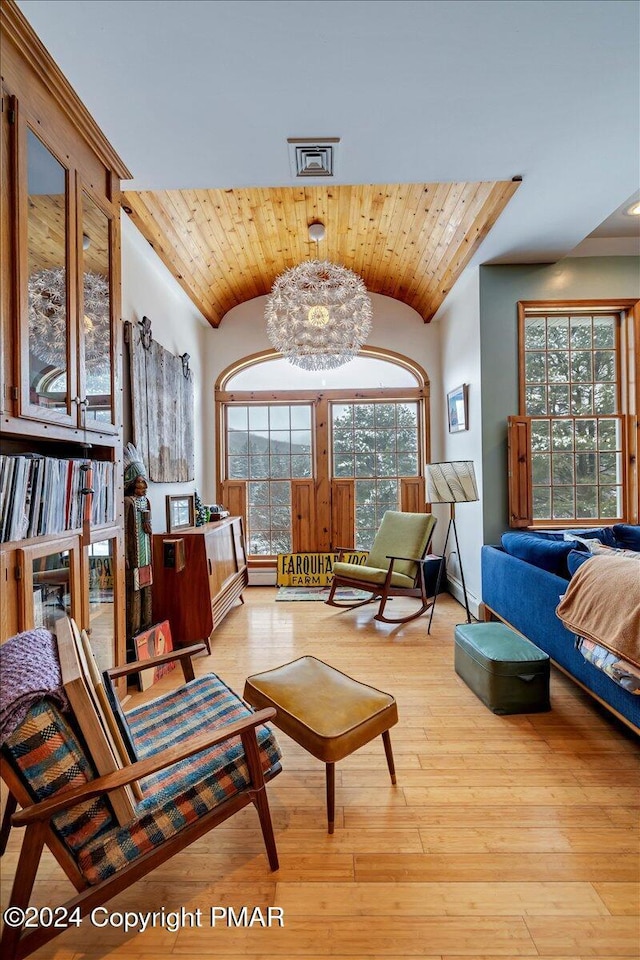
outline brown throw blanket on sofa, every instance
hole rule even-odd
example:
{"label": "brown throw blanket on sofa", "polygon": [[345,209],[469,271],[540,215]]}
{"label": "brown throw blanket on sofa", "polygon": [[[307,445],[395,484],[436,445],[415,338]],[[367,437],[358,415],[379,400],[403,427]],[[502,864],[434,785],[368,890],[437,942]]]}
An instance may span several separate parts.
{"label": "brown throw blanket on sofa", "polygon": [[556,612],[566,628],[572,632],[602,645],[635,665],[640,667],[640,561],[631,558],[600,556],[596,555],[578,569],[571,580],[565,594],[557,608]]}

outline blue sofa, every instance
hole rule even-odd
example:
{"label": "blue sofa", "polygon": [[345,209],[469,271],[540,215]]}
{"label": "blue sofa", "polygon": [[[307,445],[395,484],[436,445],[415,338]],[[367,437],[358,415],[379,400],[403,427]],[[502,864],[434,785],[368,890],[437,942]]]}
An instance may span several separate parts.
{"label": "blue sofa", "polygon": [[575,648],[575,638],[563,625],[555,613],[560,597],[567,589],[569,575],[565,562],[564,569],[558,564],[558,572],[552,572],[505,551],[502,546],[483,546],[481,562],[482,572],[482,598],[487,618],[497,617],[524,635],[548,654],[555,663],[640,734],[640,696],[632,694],[619,686],[604,673],[585,660]]}

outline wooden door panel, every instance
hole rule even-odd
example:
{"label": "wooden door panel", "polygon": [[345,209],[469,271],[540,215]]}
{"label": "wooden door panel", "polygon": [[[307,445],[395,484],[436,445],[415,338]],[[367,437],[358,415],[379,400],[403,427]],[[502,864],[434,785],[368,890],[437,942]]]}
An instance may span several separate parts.
{"label": "wooden door panel", "polygon": [[233,527],[228,523],[219,529],[211,527],[205,536],[205,547],[209,576],[211,597],[217,595],[223,588],[226,582],[238,572],[238,567]]}
{"label": "wooden door panel", "polygon": [[246,522],[247,494],[247,482],[244,480],[226,480],[222,482],[222,501],[223,505],[229,512],[231,516],[241,516]]}
{"label": "wooden door panel", "polygon": [[532,496],[530,450],[531,420],[527,417],[509,416],[508,421],[508,483],[510,524],[511,528],[528,527],[532,521]]}
{"label": "wooden door panel", "polygon": [[400,479],[400,499],[401,505],[400,509],[404,512],[417,513],[424,513],[426,504],[425,501],[425,482],[423,477],[405,477]]}
{"label": "wooden door panel", "polygon": [[339,547],[354,548],[355,542],[355,481],[351,479],[334,479],[331,484],[331,546],[333,550]]}
{"label": "wooden door panel", "polygon": [[313,479],[298,479],[291,482],[292,518],[292,536],[293,552],[313,552],[319,549],[316,544],[316,487]]}

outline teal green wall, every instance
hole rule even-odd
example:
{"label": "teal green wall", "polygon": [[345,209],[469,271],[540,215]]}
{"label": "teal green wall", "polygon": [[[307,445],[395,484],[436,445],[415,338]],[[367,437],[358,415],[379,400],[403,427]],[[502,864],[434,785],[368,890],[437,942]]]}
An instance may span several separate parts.
{"label": "teal green wall", "polygon": [[518,337],[517,304],[519,300],[546,300],[628,298],[640,298],[640,258],[634,257],[570,258],[553,264],[500,265],[480,267],[480,342],[481,364],[483,476],[483,534],[485,543],[498,542],[500,535],[508,526],[506,417],[518,413]]}

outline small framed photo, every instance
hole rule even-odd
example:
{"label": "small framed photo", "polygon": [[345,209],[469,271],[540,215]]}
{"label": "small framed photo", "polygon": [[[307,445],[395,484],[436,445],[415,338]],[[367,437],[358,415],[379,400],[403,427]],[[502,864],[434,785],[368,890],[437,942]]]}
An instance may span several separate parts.
{"label": "small framed photo", "polygon": [[195,520],[195,511],[194,494],[189,495],[182,495],[166,496],[166,503],[167,532],[172,533],[178,530],[185,529],[194,526]]}
{"label": "small framed photo", "polygon": [[463,384],[447,394],[448,429],[450,433],[464,431],[469,429],[468,420],[468,384]]}

